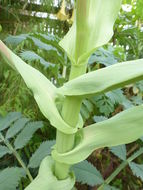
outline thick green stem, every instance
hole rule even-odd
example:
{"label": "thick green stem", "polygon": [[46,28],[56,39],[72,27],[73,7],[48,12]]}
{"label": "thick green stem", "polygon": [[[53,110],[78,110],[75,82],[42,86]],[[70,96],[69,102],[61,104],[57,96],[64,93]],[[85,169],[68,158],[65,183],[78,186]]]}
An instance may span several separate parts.
{"label": "thick green stem", "polygon": [[[72,127],[76,127],[79,117],[80,110],[81,106],[82,100],[76,97],[66,97],[65,101],[63,105],[62,112],[62,116],[66,123],[67,123]],[[68,135],[63,133],[59,131],[57,131],[56,144],[57,151],[60,153],[62,153],[66,152],[70,150],[74,147],[75,137],[75,135],[74,134]],[[56,162],[55,165],[55,175],[60,179],[64,179],[68,177],[69,169],[70,166],[66,164],[63,163],[63,164]],[[86,65],[81,65],[83,66],[72,66],[70,76],[70,80],[77,77],[78,76],[84,74],[86,71]]]}

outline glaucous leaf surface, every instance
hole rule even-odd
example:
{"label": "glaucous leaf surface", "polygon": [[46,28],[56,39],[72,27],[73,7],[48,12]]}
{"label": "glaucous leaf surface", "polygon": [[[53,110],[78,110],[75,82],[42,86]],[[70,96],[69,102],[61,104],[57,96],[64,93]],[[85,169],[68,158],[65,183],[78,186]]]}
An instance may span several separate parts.
{"label": "glaucous leaf surface", "polygon": [[123,143],[123,145],[115,146],[116,147],[111,147],[110,150],[112,153],[118,157],[123,160],[127,160],[126,159],[127,150],[126,152],[126,147]]}
{"label": "glaucous leaf surface", "polygon": [[137,106],[124,111],[109,119],[86,127],[80,130],[77,134],[77,143],[74,149],[66,153],[61,154],[55,151],[57,149],[53,150],[52,155],[57,161],[62,162],[69,164],[74,164],[79,162],[85,159],[95,150],[99,148],[117,146],[117,145],[126,144],[134,141],[143,136],[143,105],[139,106]]}
{"label": "glaucous leaf surface", "polygon": [[0,145],[0,157],[1,159],[4,155],[9,154],[11,153],[9,149],[5,146]]}
{"label": "glaucous leaf surface", "polygon": [[7,116],[3,118],[3,116],[0,120],[0,131],[1,131],[8,128],[13,122],[17,120],[22,116],[21,113],[17,112],[10,112],[10,114],[9,112]]}
{"label": "glaucous leaf surface", "polygon": [[50,140],[52,141],[48,141],[42,142],[38,149],[36,150],[32,156],[29,161],[28,167],[30,168],[34,168],[39,167],[39,166],[41,162],[46,156],[50,155],[52,146],[55,144],[55,140]]}
{"label": "glaucous leaf surface", "polygon": [[129,165],[134,175],[138,177],[143,181],[143,164],[137,164],[133,162],[132,162],[130,163],[129,164]]}
{"label": "glaucous leaf surface", "polygon": [[19,182],[22,177],[25,177],[25,170],[24,172],[23,168],[13,167],[11,168],[7,168],[1,171],[0,172],[0,189],[3,190],[16,190],[17,185],[18,187]]}
{"label": "glaucous leaf surface", "polygon": [[43,127],[43,122],[39,121],[35,122],[29,122],[21,132],[19,133],[14,142],[15,149],[19,149],[24,147],[30,140],[35,132],[39,129]]}
{"label": "glaucous leaf surface", "polygon": [[23,129],[25,125],[30,119],[26,118],[21,118],[17,120],[8,130],[6,134],[6,139],[14,137],[15,135]]}
{"label": "glaucous leaf surface", "polygon": [[66,83],[60,88],[59,89],[64,95],[69,96],[80,96],[87,97],[93,95],[101,94],[118,88],[137,81],[143,80],[143,59],[138,59],[140,60],[129,61],[115,64],[111,66],[88,73],[74,79]]}
{"label": "glaucous leaf surface", "polygon": [[76,6],[76,16],[75,21],[71,28],[67,34],[60,42],[61,47],[66,51],[73,64],[82,64],[86,62],[91,54],[95,51],[96,48],[101,46],[107,43],[111,38],[113,34],[113,26],[117,16],[119,10],[121,5],[121,0],[89,0],[91,1],[83,0],[78,0]]}
{"label": "glaucous leaf surface", "polygon": [[96,168],[95,166],[94,166],[86,160],[73,166],[73,168],[76,178],[77,181],[83,184],[87,184],[91,186],[93,186],[101,184],[104,182],[103,178],[101,174]]}

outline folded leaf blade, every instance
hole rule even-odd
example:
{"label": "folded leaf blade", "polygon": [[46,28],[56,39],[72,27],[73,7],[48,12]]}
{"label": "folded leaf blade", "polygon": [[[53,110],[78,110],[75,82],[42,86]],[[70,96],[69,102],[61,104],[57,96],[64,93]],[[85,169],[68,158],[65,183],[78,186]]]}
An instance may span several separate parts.
{"label": "folded leaf blade", "polygon": [[78,139],[80,142],[74,149],[66,153],[62,154],[57,153],[55,149],[52,153],[53,157],[60,162],[63,162],[69,164],[74,164],[79,162],[85,159],[95,150],[99,148],[117,146],[117,145],[126,144],[134,141],[141,137],[143,134],[143,105],[135,107],[134,107],[122,112],[122,113],[118,114],[110,119],[88,126],[81,130],[81,133],[78,134],[79,138]]}
{"label": "folded leaf blade", "polygon": [[18,71],[24,80],[29,89],[31,89],[34,95],[34,97],[41,111],[46,118],[49,119],[50,123],[59,130],[65,133],[70,134],[74,133],[78,130],[75,128],[70,127],[62,118],[56,106],[56,105],[55,101],[57,97],[59,99],[63,98],[62,95],[57,93],[57,89],[56,88],[44,75],[34,68],[27,64],[10,50],[10,49],[6,47],[2,41],[0,41],[0,52],[4,58],[10,66]]}
{"label": "folded leaf blade", "polygon": [[140,60],[129,61],[121,63],[118,63],[108,67],[91,72],[83,75],[66,83],[60,88],[59,89],[64,95],[69,96],[79,96],[88,97],[88,96],[100,94],[119,88],[137,81],[143,80],[143,59],[138,59]]}

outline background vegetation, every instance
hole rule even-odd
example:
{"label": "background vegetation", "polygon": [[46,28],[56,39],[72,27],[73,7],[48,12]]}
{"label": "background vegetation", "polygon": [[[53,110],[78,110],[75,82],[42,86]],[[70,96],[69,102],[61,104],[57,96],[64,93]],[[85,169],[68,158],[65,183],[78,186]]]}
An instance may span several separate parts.
{"label": "background vegetation", "polygon": [[[0,0],[0,37],[10,48],[24,59],[28,63],[39,69],[43,73],[57,86],[61,86],[68,79],[69,75],[70,64],[67,56],[58,45],[59,40],[66,34],[72,24],[74,13],[73,9],[74,5],[72,0],[41,0],[37,1],[31,0]],[[38,107],[32,96],[31,92],[27,88],[19,75],[9,67],[0,58],[0,116],[6,117],[29,118],[23,124],[21,130],[30,119],[32,126],[33,121],[43,121],[43,124],[39,123],[35,135],[32,137],[35,131],[31,131],[31,136],[23,143],[22,141],[20,147],[15,146],[21,142],[15,139],[21,138],[15,135],[20,135],[19,130],[11,136],[10,142],[17,149],[19,154],[26,164],[30,162],[32,175],[36,175],[38,166],[40,161],[28,161],[38,147],[42,144],[41,152],[47,150],[46,155],[49,154],[49,147],[52,147],[53,141],[48,142],[47,140],[55,140],[55,129],[51,127],[49,123],[40,112]],[[104,67],[123,61],[143,58],[143,0],[123,0],[122,7],[114,27],[114,34],[109,44],[98,49],[90,58],[88,66],[88,71],[90,71]],[[84,100],[82,104],[81,113],[88,125],[94,121],[99,122],[108,118],[132,106],[143,104],[143,81],[107,93],[101,96],[96,96],[88,100]],[[99,170],[104,178],[107,178],[118,166],[124,159],[139,149],[143,144],[142,139],[136,142],[125,146],[125,145],[111,149],[101,149],[93,153],[87,160],[92,164],[88,175],[90,179],[86,181],[78,169],[76,170],[80,183],[77,183],[77,188],[84,190],[90,189],[97,190],[97,183],[94,178],[94,172],[92,166],[93,165]],[[127,190],[139,190],[143,189],[143,155],[136,159],[137,165],[131,165],[123,169],[117,177],[113,181],[111,185],[119,189]],[[8,167],[20,165],[15,159],[15,155],[10,154],[0,154],[0,170]],[[17,189],[23,189],[30,181],[21,174],[22,179]],[[3,134],[10,135],[9,128],[14,120],[3,129]],[[21,112],[23,116],[17,116],[16,112]],[[12,116],[6,116],[10,112],[14,112]],[[24,135],[28,135],[26,129]],[[4,144],[3,140],[0,150]],[[135,175],[141,178],[134,177]]]}

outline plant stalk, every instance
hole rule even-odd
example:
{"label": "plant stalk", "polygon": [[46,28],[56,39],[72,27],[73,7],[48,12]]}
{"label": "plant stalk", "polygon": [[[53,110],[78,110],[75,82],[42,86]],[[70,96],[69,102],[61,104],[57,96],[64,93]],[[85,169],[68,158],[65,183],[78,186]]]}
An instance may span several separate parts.
{"label": "plant stalk", "polygon": [[[77,97],[73,97],[69,96],[70,97],[66,97],[63,105],[62,112],[62,116],[66,123],[67,123],[72,127],[76,127],[79,117],[80,110],[82,102],[82,99]],[[70,134],[72,135],[65,134],[57,130],[56,143],[56,148],[59,153],[64,153],[73,149],[75,140],[75,134]],[[58,178],[59,179],[64,179],[68,177],[69,171],[70,166],[66,164],[57,162],[55,164],[55,174]],[[68,80],[71,80],[85,73],[86,71],[86,63],[85,65],[79,66],[72,65],[70,75],[70,79]]]}

